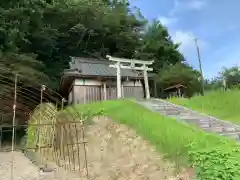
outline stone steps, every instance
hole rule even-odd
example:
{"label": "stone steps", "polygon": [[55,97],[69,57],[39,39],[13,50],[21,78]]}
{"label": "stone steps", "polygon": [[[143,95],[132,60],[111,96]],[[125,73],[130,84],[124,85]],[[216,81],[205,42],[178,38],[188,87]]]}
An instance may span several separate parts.
{"label": "stone steps", "polygon": [[240,140],[240,131],[235,131],[237,132],[229,132],[219,133],[219,135],[224,136],[230,137],[236,139],[236,140]]}
{"label": "stone steps", "polygon": [[211,132],[224,136],[230,137],[235,139],[240,140],[240,126],[234,125],[228,122],[223,121],[206,115],[201,114],[186,108],[172,104],[162,100],[148,100],[146,101],[138,101],[138,103],[151,110],[159,113],[176,119],[179,121],[183,121],[185,122],[196,126],[207,132]]}

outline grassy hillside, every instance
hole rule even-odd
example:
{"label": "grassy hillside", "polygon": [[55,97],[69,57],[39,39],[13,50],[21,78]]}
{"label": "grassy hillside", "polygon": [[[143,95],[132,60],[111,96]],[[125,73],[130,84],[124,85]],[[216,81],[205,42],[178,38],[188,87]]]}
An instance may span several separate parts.
{"label": "grassy hillside", "polygon": [[216,91],[208,92],[203,96],[195,96],[190,99],[184,98],[175,98],[169,99],[170,102],[181,105],[207,114],[210,115],[217,117],[221,119],[231,121],[231,122],[240,124],[240,91],[238,90],[232,90],[226,92],[220,91]]}
{"label": "grassy hillside", "polygon": [[[165,157],[172,160],[181,166],[194,165],[198,167],[199,179],[208,179],[207,176],[212,177],[214,172],[217,177],[224,171],[226,174],[228,180],[230,176],[235,176],[235,173],[232,174],[233,169],[229,170],[229,175],[225,167],[228,168],[224,163],[233,163],[228,159],[239,159],[239,153],[235,153],[238,146],[235,141],[216,136],[212,134],[208,134],[198,129],[180,123],[173,119],[162,116],[156,113],[154,113],[131,101],[126,101],[121,100],[117,101],[108,101],[85,105],[78,105],[70,107],[66,110],[73,113],[94,114],[100,113],[107,116],[120,123],[126,124],[136,130],[137,133],[149,141],[161,154],[165,154]],[[217,166],[220,162],[219,169],[220,170],[206,171],[206,167]],[[222,155],[226,153],[226,157]]]}

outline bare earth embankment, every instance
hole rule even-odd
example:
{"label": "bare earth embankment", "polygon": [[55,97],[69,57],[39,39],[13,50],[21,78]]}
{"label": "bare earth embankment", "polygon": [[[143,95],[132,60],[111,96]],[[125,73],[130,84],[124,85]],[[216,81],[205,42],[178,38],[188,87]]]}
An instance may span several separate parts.
{"label": "bare earth embankment", "polygon": [[[136,134],[136,132],[124,125],[119,124],[106,117],[95,117],[90,125],[86,128],[87,152],[88,165],[89,171],[90,179],[103,180],[145,180],[149,179],[154,180],[159,180],[170,179],[168,180],[180,179],[174,172],[175,168],[173,164],[169,163],[163,161],[161,155],[145,140]],[[187,173],[182,173],[180,176],[186,180],[190,179],[191,172]]]}

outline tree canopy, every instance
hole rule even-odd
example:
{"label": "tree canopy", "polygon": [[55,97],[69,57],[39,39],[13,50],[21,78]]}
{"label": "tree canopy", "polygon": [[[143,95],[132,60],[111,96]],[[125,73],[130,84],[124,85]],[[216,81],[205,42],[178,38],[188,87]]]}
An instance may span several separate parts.
{"label": "tree canopy", "polygon": [[180,62],[184,62],[184,58],[182,54],[178,51],[178,48],[180,44],[176,44],[172,41],[167,29],[158,21],[156,19],[152,24],[147,27],[147,29],[143,35],[142,39],[140,41],[140,46],[138,46],[135,54],[136,58],[143,59],[154,59],[155,61],[153,67],[155,72],[157,72],[161,69],[171,64],[175,64]]}
{"label": "tree canopy", "polygon": [[35,80],[46,82],[47,78],[51,87],[58,88],[60,77],[63,69],[68,68],[68,64],[71,56],[100,57],[104,57],[108,54],[119,57],[132,58],[138,58],[144,60],[156,60],[153,66],[155,73],[171,64],[173,65],[185,61],[182,55],[178,50],[179,44],[173,43],[167,29],[158,21],[150,23],[142,16],[140,10],[130,5],[128,1],[89,0],[34,0],[30,1],[26,0],[5,0],[0,2],[0,53],[1,63],[15,72],[31,77]]}
{"label": "tree canopy", "polygon": [[220,70],[219,75],[211,80],[208,81],[208,83],[206,83],[206,88],[210,90],[226,88],[230,89],[235,88],[240,88],[240,67],[235,65],[236,66],[228,67],[223,67],[221,71]]}
{"label": "tree canopy", "polygon": [[229,68],[224,67],[223,69],[220,73],[219,80],[220,78],[222,82],[225,82],[226,87],[229,88],[235,87],[236,85],[239,86],[240,80],[240,68],[238,66],[234,66]]}
{"label": "tree canopy", "polygon": [[158,81],[162,90],[169,87],[180,84],[186,86],[185,94],[188,96],[192,96],[195,93],[200,92],[200,77],[201,77],[199,72],[195,70],[192,69],[192,67],[186,64],[182,63],[177,63],[174,65],[169,65],[163,69],[158,73]]}

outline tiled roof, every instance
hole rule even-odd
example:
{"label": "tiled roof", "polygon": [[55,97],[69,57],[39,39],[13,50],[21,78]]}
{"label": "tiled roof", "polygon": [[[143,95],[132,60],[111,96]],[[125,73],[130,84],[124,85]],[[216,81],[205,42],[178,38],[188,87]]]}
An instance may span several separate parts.
{"label": "tiled roof", "polygon": [[[81,75],[94,76],[116,76],[116,68],[112,68],[108,66],[114,62],[104,59],[98,59],[84,58],[74,57],[73,56],[72,61],[70,64],[70,69],[78,69],[78,71],[72,71],[72,73],[77,73],[77,72]],[[134,70],[122,69],[121,70],[121,75],[127,77],[125,76],[132,77],[136,77],[139,75]],[[68,73],[70,73],[69,70]]]}

